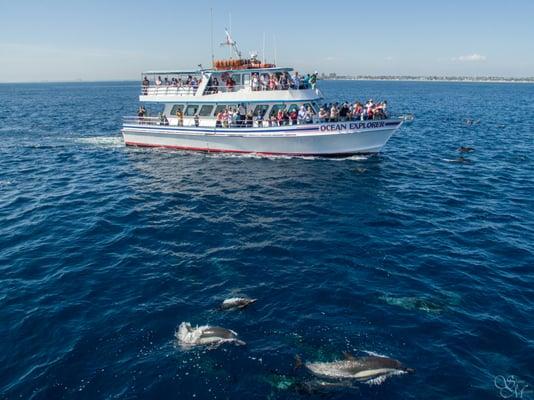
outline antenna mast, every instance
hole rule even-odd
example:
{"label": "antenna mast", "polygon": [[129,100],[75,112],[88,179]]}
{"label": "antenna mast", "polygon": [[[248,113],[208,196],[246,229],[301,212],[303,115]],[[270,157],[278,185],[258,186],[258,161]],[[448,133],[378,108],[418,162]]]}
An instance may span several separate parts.
{"label": "antenna mast", "polygon": [[239,49],[235,40],[233,40],[228,30],[229,29],[225,29],[226,37],[226,41],[220,44],[222,46],[228,46],[230,47],[230,51],[232,54],[232,50],[234,52],[237,58],[237,59],[241,59],[241,53]]}
{"label": "antenna mast", "polygon": [[276,35],[274,35],[274,64],[277,65],[277,52],[276,39]]}
{"label": "antenna mast", "polygon": [[265,49],[266,35],[264,31],[263,36],[263,41],[262,58],[262,63],[265,64]]}
{"label": "antenna mast", "polygon": [[211,55],[212,67],[214,67],[214,49],[213,30],[213,8],[210,8],[210,26],[211,36],[210,34]]}

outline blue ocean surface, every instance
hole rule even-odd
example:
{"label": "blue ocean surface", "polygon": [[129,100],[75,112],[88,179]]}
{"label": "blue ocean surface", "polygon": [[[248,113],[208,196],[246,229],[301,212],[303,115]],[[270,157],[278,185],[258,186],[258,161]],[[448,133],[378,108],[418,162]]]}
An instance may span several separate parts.
{"label": "blue ocean surface", "polygon": [[[415,113],[415,122],[402,127],[378,156],[339,159],[233,156],[123,147],[120,131],[122,116],[136,114],[138,82],[0,84],[0,399],[289,399],[300,398],[365,399],[534,399],[534,85],[512,84],[324,81],[319,84],[328,100],[387,99],[392,114]],[[294,368],[295,354],[307,362],[341,360],[344,351],[357,355],[380,354],[400,360],[416,372],[390,378],[378,385],[358,384],[353,387],[320,387],[308,371]],[[183,320],[195,325],[213,324],[236,330],[246,346],[224,345],[214,349],[179,347],[173,334]],[[216,309],[223,299],[241,294],[259,299],[245,310],[224,312]],[[474,147],[473,153],[458,153],[459,146]]]}

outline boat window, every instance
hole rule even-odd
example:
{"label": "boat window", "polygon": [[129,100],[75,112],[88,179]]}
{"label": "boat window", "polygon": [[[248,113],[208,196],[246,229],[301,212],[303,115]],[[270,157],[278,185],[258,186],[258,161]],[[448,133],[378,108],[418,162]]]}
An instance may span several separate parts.
{"label": "boat window", "polygon": [[311,107],[312,111],[315,111],[313,112],[317,113],[316,105],[314,104],[309,103],[305,103],[304,106],[307,111],[308,107]]}
{"label": "boat window", "polygon": [[200,110],[199,112],[199,116],[210,116],[212,111],[214,107],[214,105],[203,105]]}
{"label": "boat window", "polygon": [[185,111],[185,116],[194,116],[197,112],[199,108],[199,105],[188,105]]}
{"label": "boat window", "polygon": [[235,84],[238,85],[242,85],[242,74],[232,74],[231,77],[234,82],[235,80]]}
{"label": "boat window", "polygon": [[298,113],[299,107],[297,104],[291,104],[288,109],[288,112],[297,111]]}
{"label": "boat window", "polygon": [[184,105],[182,104],[177,104],[173,106],[171,110],[170,115],[174,116],[178,110],[183,111],[184,107]]}
{"label": "boat window", "polygon": [[227,105],[221,104],[223,105],[219,104],[221,105],[217,105],[214,112],[215,117],[219,112],[223,112],[227,107]]}
{"label": "boat window", "polygon": [[257,117],[258,116],[263,117],[267,111],[269,107],[269,105],[261,104],[260,105],[256,105],[253,112],[253,116]]}
{"label": "boat window", "polygon": [[276,104],[272,106],[271,110],[269,115],[272,116],[276,116],[276,115],[280,109],[281,110],[283,111],[285,108],[285,104]]}

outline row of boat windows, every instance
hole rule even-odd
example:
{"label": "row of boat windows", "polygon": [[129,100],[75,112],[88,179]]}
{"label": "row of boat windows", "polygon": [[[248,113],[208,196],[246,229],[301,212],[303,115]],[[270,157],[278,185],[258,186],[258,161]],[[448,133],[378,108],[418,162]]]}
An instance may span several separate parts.
{"label": "row of boat windows", "polygon": [[[206,105],[192,104],[187,105],[183,104],[175,104],[170,111],[170,116],[175,116],[179,109],[184,115],[192,117],[196,115],[203,117],[215,116],[225,110],[233,108],[238,108],[238,105],[232,104],[204,104]],[[247,112],[251,111],[254,117],[260,116],[261,117],[265,116],[270,107],[269,116],[274,116],[281,110],[290,112],[294,110],[298,111],[302,103],[300,104],[276,104],[272,105],[266,104],[260,104],[247,107]],[[303,104],[305,108],[311,107],[314,112],[317,113],[319,109],[318,104],[314,102]]]}

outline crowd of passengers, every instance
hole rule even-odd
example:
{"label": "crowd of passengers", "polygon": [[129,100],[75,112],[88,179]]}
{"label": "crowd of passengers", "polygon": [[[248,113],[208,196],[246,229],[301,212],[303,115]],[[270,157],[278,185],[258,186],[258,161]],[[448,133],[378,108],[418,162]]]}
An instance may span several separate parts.
{"label": "crowd of passengers", "polygon": [[371,98],[364,104],[358,101],[352,104],[345,102],[341,104],[336,103],[321,105],[318,116],[320,122],[336,122],[343,121],[366,120],[372,120],[387,119],[387,101],[377,102],[376,104]]}
{"label": "crowd of passengers", "polygon": [[[235,107],[228,107],[220,111],[215,115],[216,127],[226,128],[231,127],[240,127],[267,126],[271,127],[278,126],[307,124],[316,123],[370,120],[387,119],[387,101],[375,102],[371,99],[364,104],[358,101],[352,104],[347,102],[326,104],[320,107],[319,112],[315,113],[311,106],[300,106],[300,108],[293,107],[288,110],[282,109],[272,110],[270,115],[266,115],[266,110],[255,113],[248,111],[243,104]],[[178,109],[175,116],[179,127],[184,125],[184,114],[182,109]],[[146,109],[141,105],[137,114],[143,124],[147,115]],[[169,125],[169,120],[165,114],[159,113],[159,125]],[[200,126],[200,118],[197,111],[193,116],[194,126]]]}
{"label": "crowd of passengers", "polygon": [[[172,77],[170,80],[166,77],[162,79],[161,76],[158,76],[154,83],[156,87],[163,87],[186,88],[196,90],[200,84],[203,78],[197,78],[191,75],[190,75],[185,79]],[[145,76],[142,82],[143,92],[145,95],[148,93],[148,89],[151,83],[149,79]]]}
{"label": "crowd of passengers", "polygon": [[[315,89],[317,82],[317,72],[303,76],[296,72],[292,75],[287,72],[267,73],[252,73],[250,79],[250,86],[253,91],[275,90],[304,89],[310,88]],[[156,87],[163,87],[186,88],[196,90],[203,79],[190,75],[185,79],[172,77],[169,81],[168,76],[162,79],[159,75],[154,83]],[[226,72],[221,74],[219,78],[215,75],[210,78],[206,90],[206,94],[213,94],[221,91],[232,92],[236,86],[236,82],[229,73]],[[146,75],[142,82],[143,94],[147,95],[151,83]]]}
{"label": "crowd of passengers", "polygon": [[[353,104],[346,102],[340,104],[336,103],[325,104],[321,106],[318,113],[315,113],[311,106],[306,107],[303,105],[299,108],[293,107],[288,110],[282,109],[271,111],[270,115],[266,115],[266,110],[255,114],[251,111],[247,111],[245,106],[241,105],[234,107],[228,107],[218,112],[215,117],[216,121],[216,127],[221,127],[226,128],[230,127],[277,126],[317,123],[369,120],[378,120],[387,118],[387,101],[378,102],[376,103],[371,99],[364,104],[358,101]],[[178,126],[183,126],[184,120],[184,114],[182,110],[178,109],[176,116]],[[169,125],[169,120],[165,114],[159,113],[159,125]],[[147,110],[141,105],[137,114],[142,122],[147,115]],[[200,118],[197,111],[193,116],[194,126],[200,126]]]}

